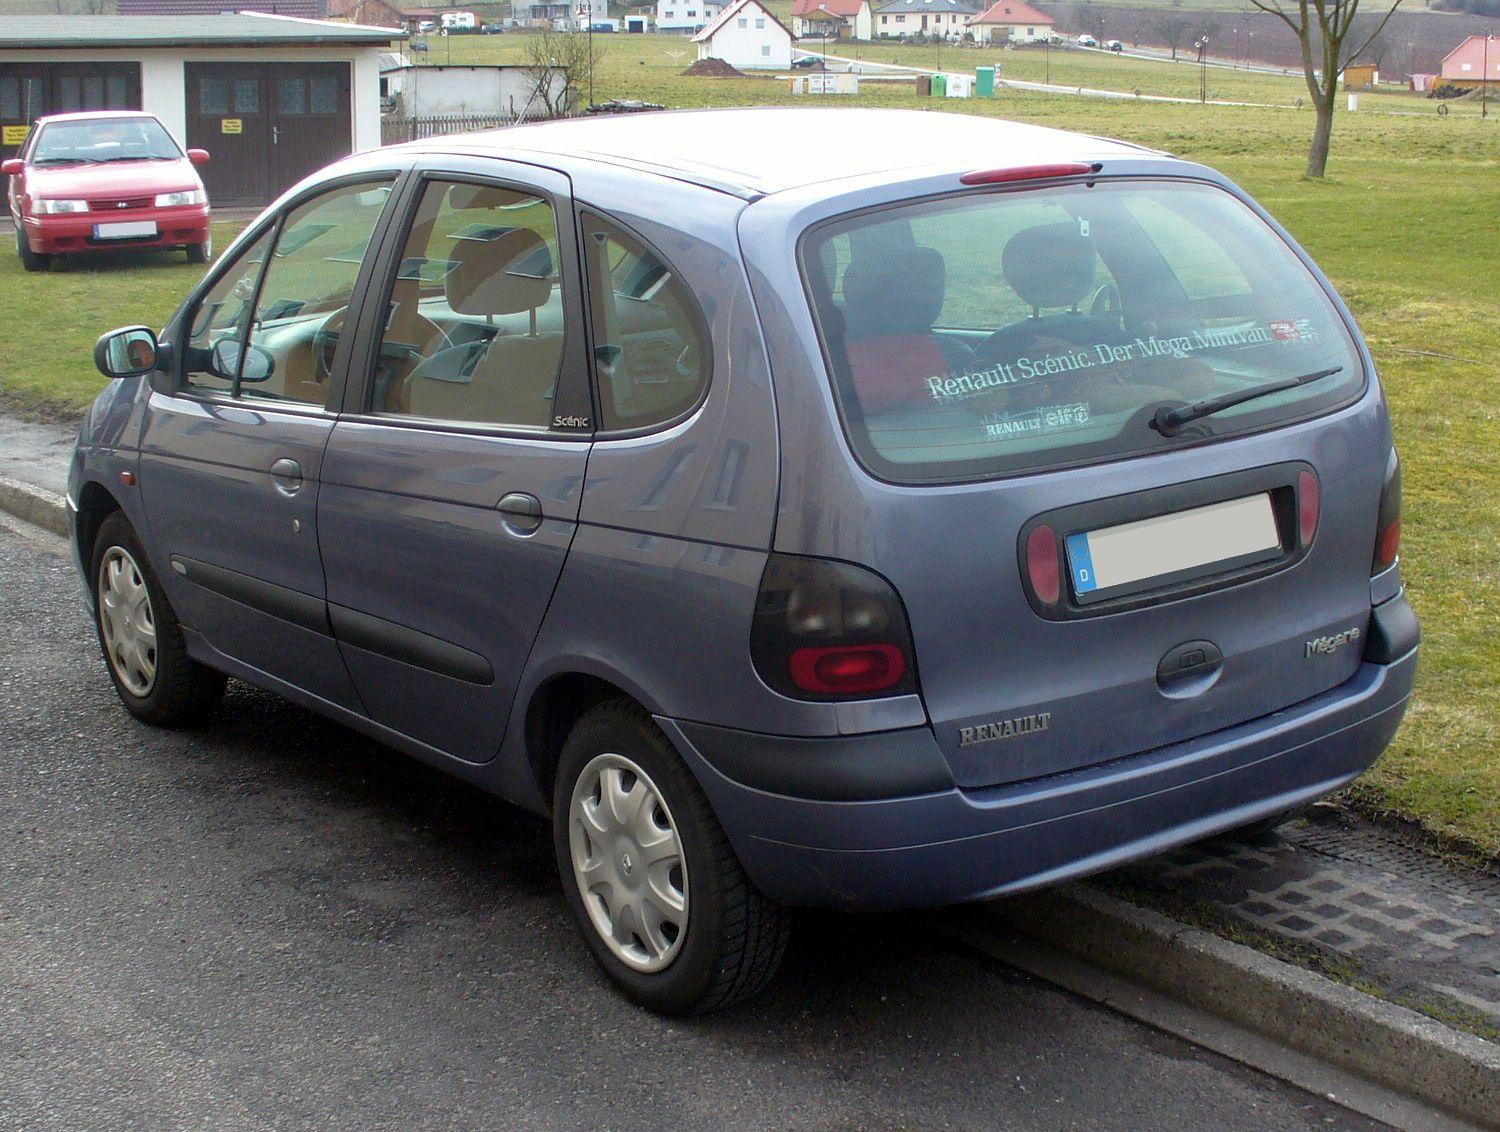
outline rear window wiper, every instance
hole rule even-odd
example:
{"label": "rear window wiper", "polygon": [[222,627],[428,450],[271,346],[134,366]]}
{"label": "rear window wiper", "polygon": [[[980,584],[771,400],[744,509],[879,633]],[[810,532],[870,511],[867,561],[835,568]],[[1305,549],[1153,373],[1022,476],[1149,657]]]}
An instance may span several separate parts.
{"label": "rear window wiper", "polygon": [[1295,377],[1278,380],[1175,408],[1164,406],[1158,406],[1150,425],[1164,436],[1173,436],[1187,423],[1240,404],[1304,385],[1341,372],[1344,367],[1339,365]]}

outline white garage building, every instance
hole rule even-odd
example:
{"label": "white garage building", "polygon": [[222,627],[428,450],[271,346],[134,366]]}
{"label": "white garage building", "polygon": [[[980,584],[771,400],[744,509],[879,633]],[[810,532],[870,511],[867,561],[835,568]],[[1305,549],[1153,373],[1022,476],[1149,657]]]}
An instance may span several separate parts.
{"label": "white garage building", "polygon": [[717,18],[693,38],[698,47],[698,59],[717,58],[739,69],[767,69],[784,70],[790,68],[792,52],[792,33],[783,23],[757,0],[734,0]]}
{"label": "white garage building", "polygon": [[348,153],[381,145],[379,54],[406,33],[395,29],[249,13],[205,16],[10,16],[0,20],[0,156],[14,155],[37,117],[72,110],[142,109],[156,114],[181,144],[209,150],[213,160],[201,170],[212,200],[222,204],[262,204],[308,173]]}

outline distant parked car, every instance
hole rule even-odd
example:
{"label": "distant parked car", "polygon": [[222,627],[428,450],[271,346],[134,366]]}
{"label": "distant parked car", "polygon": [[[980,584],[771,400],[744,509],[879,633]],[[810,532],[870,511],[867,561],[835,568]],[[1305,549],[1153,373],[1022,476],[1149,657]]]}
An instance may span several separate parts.
{"label": "distant parked car", "polygon": [[601,21],[590,25],[590,30],[595,33],[614,33],[617,29],[615,25],[612,21]]}
{"label": "distant parked car", "polygon": [[[547,817],[566,899],[588,948],[626,996],[668,1014],[718,1009],[766,984],[788,944],[788,906],[888,909],[987,899],[1085,875],[1283,814],[1343,786],[1369,767],[1397,730],[1414,683],[1419,633],[1398,566],[1401,484],[1389,409],[1355,320],[1309,257],[1235,185],[1212,169],[1128,144],[964,114],[762,108],[573,119],[358,153],[307,179],[254,220],[157,334],[133,325],[103,336],[94,360],[111,381],[85,418],[68,476],[74,547],[107,678],[130,713],[157,726],[203,722],[232,676],[286,697]],[[509,834],[464,842],[462,867],[479,876],[486,850],[523,856]],[[550,918],[495,908],[495,934],[551,931]],[[562,992],[591,1017],[586,984]],[[549,981],[573,961],[516,976]],[[236,695],[222,714],[262,710]]]}
{"label": "distant parked car", "polygon": [[1077,45],[1084,47],[1098,47],[1098,42],[1096,38],[1090,35],[1084,34],[1078,36],[1076,40]]}
{"label": "distant parked car", "polygon": [[503,24],[497,23],[486,23],[481,25],[480,32],[484,35],[488,35],[503,34],[505,30]]}
{"label": "distant parked car", "polygon": [[824,62],[821,57],[809,55],[804,55],[793,60],[791,64],[792,68],[797,69],[817,69],[823,66]]}
{"label": "distant parked car", "polygon": [[213,256],[207,193],[195,167],[210,160],[207,150],[182,150],[154,114],[132,111],[74,113],[40,117],[18,156],[0,164],[0,172],[8,177],[7,201],[15,227],[17,253],[26,271],[47,270],[53,256],[103,250],[155,250],[185,247],[189,262],[205,263]]}
{"label": "distant parked car", "polygon": [[1119,53],[1123,51],[1123,42],[1117,39],[1106,40],[1105,47],[1112,52]]}

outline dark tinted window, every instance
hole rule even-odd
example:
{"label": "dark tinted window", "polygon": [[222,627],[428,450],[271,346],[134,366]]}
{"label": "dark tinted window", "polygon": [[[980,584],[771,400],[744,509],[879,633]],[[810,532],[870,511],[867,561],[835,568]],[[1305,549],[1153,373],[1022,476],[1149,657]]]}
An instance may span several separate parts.
{"label": "dark tinted window", "polygon": [[585,214],[585,240],[602,422],[605,429],[635,429],[667,421],[696,405],[707,381],[711,355],[706,325],[690,289],[652,248],[624,229],[597,215]]}
{"label": "dark tinted window", "polygon": [[1231,434],[1295,419],[1338,405],[1362,386],[1363,374],[1348,333],[1327,295],[1286,244],[1249,209],[1224,190],[1182,182],[1105,183],[968,196],[877,210],[819,225],[803,241],[803,266],[851,442],[876,474],[907,483],[973,477],[1122,456],[1180,444],[1149,427],[1154,411],[1338,366],[1332,377],[1252,401],[1193,423],[1186,439]]}

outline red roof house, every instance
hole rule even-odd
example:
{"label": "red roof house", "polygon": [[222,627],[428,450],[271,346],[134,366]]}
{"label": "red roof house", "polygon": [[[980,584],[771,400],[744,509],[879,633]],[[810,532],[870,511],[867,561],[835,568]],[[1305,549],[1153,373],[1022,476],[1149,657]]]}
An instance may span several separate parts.
{"label": "red roof house", "polygon": [[1446,82],[1477,87],[1484,83],[1492,84],[1500,81],[1500,36],[1471,35],[1443,59],[1441,66],[1441,78]]}
{"label": "red roof house", "polygon": [[979,42],[1023,42],[1044,40],[1050,35],[1054,22],[1051,17],[1017,0],[995,0],[997,1],[969,20],[967,26]]}

